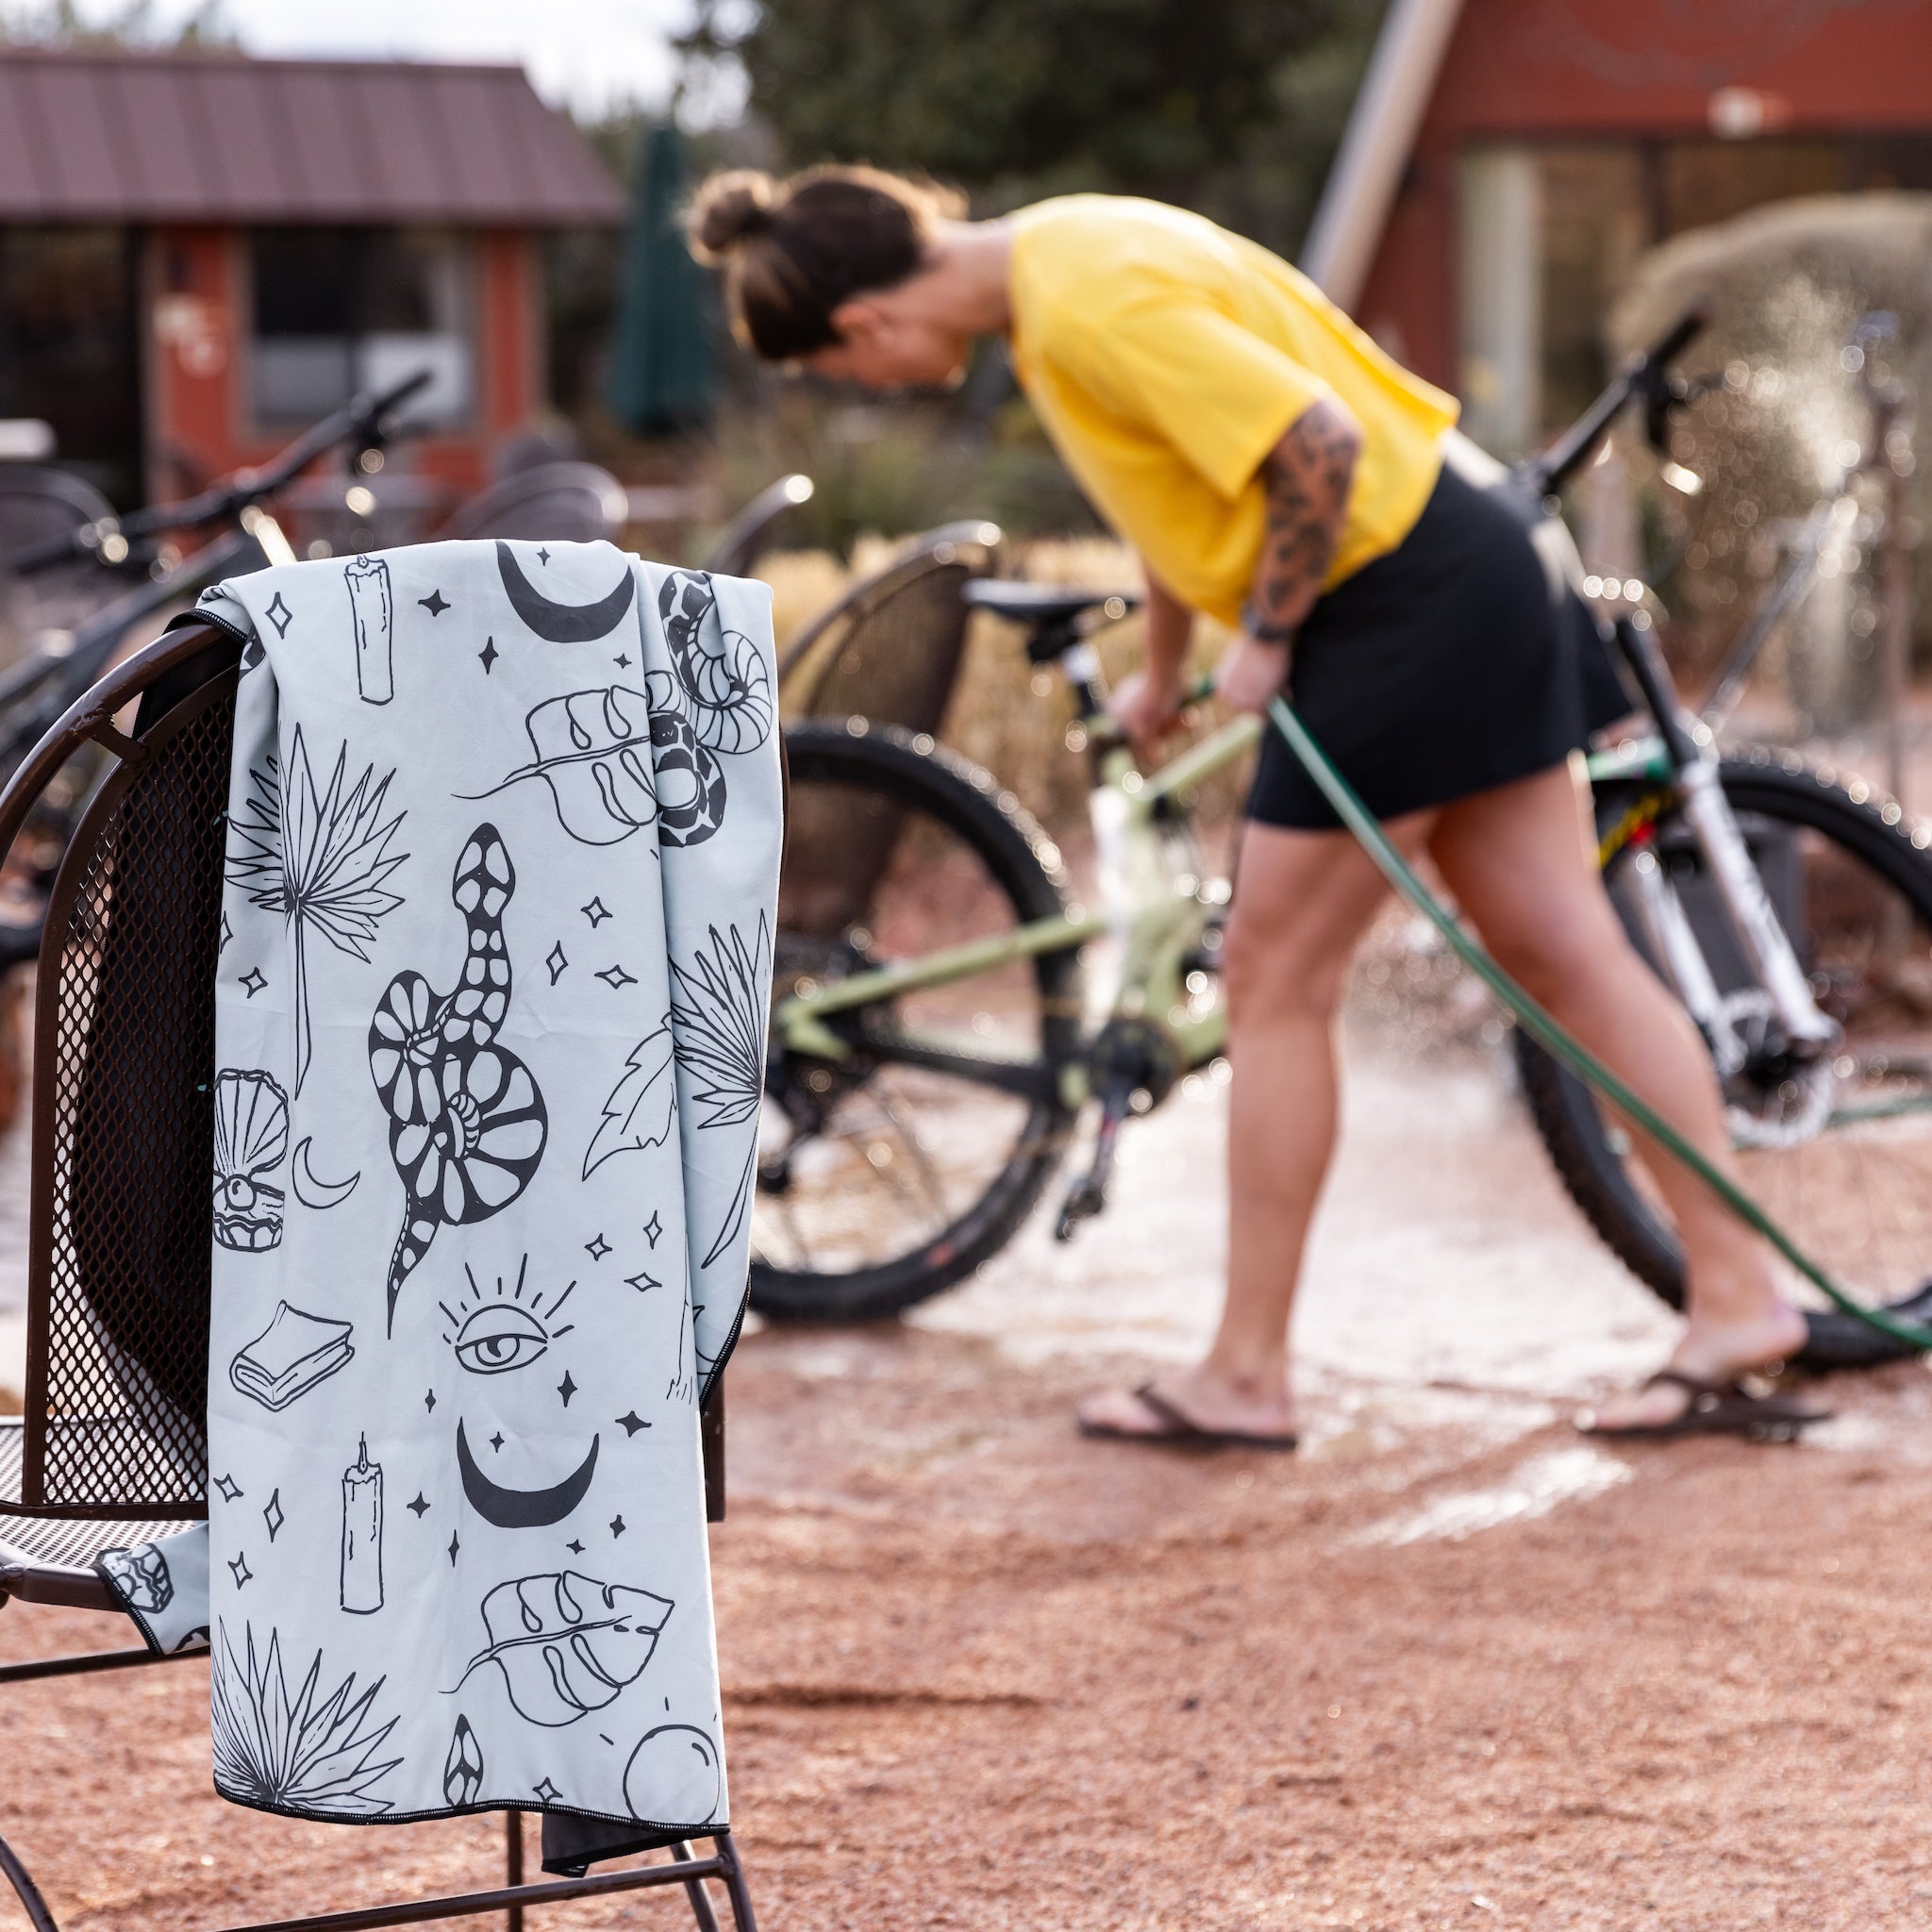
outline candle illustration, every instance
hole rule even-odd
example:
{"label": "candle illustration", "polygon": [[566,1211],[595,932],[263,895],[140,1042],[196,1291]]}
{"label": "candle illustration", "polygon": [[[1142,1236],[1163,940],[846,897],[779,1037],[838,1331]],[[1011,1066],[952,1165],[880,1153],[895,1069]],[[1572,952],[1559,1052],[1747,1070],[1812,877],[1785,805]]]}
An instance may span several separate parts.
{"label": "candle illustration", "polygon": [[393,694],[391,648],[393,611],[389,566],[384,559],[358,557],[344,568],[351,599],[355,632],[358,691],[363,701],[377,705],[390,703]]}
{"label": "candle illustration", "polygon": [[342,1610],[357,1614],[369,1614],[382,1609],[384,1600],[382,1575],[383,1475],[381,1465],[369,1462],[365,1434],[360,1440],[357,1463],[345,1471],[342,1479],[343,1517],[341,1541],[340,1600]]}

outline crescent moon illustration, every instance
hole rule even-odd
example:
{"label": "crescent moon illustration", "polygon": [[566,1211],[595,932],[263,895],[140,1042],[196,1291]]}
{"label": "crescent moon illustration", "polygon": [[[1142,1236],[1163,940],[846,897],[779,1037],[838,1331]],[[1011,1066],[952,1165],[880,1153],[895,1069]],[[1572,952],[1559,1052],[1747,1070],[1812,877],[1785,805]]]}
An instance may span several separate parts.
{"label": "crescent moon illustration", "polygon": [[560,1483],[540,1491],[523,1491],[506,1488],[490,1480],[481,1471],[468,1445],[463,1424],[459,1418],[457,1441],[458,1457],[465,1496],[477,1513],[493,1525],[506,1528],[543,1526],[558,1523],[571,1514],[587,1494],[597,1460],[600,1438],[595,1435],[582,1465]]}
{"label": "crescent moon illustration", "polygon": [[346,1200],[359,1182],[359,1170],[341,1182],[328,1183],[314,1175],[309,1160],[311,1138],[306,1137],[297,1144],[292,1168],[293,1186],[298,1201],[311,1208],[326,1209]]}
{"label": "crescent moon illustration", "polygon": [[556,642],[583,642],[602,638],[614,629],[629,608],[635,592],[635,575],[628,570],[609,593],[593,603],[578,606],[561,604],[543,595],[526,579],[508,544],[499,540],[495,545],[502,583],[513,608],[525,625],[545,641]]}

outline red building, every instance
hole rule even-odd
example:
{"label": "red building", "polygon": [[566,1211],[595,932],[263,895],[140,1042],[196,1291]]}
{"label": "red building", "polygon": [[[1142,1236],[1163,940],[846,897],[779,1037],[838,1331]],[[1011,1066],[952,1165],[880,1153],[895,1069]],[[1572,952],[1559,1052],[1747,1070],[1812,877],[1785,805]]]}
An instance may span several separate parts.
{"label": "red building", "polygon": [[1793,195],[1885,187],[1932,190],[1932,0],[1395,0],[1312,234],[1305,265],[1412,367],[1462,395],[1473,433],[1506,454],[1525,448],[1580,408],[1603,375],[1601,325],[1607,303],[1637,256],[1665,238]]}
{"label": "red building", "polygon": [[542,105],[517,68],[261,60],[206,54],[0,52],[0,416],[43,417],[56,427],[60,460],[90,474],[123,504],[180,491],[269,453],[357,390],[431,366],[436,376],[423,402],[431,433],[410,444],[408,461],[425,509],[477,487],[493,447],[544,408],[541,245],[544,230],[620,221],[623,197],[570,123]]}

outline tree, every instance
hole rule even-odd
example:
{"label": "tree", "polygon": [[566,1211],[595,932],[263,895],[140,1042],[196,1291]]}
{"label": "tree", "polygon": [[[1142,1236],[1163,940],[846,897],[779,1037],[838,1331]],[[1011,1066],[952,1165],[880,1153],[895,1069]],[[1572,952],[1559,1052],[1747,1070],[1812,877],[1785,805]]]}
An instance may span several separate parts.
{"label": "tree", "polygon": [[21,12],[0,11],[0,43],[67,48],[132,46],[157,48],[193,48],[237,51],[236,38],[222,18],[222,0],[205,0],[175,28],[161,27],[155,20],[154,0],[128,0],[106,19],[92,23],[83,18],[75,0],[50,0]]}
{"label": "tree", "polygon": [[692,78],[735,62],[743,69],[750,112],[771,128],[787,163],[855,158],[927,173],[968,188],[987,209],[1073,188],[1144,193],[1202,208],[1277,246],[1291,246],[1305,225],[1382,10],[1382,0],[699,0],[697,25],[679,44]]}

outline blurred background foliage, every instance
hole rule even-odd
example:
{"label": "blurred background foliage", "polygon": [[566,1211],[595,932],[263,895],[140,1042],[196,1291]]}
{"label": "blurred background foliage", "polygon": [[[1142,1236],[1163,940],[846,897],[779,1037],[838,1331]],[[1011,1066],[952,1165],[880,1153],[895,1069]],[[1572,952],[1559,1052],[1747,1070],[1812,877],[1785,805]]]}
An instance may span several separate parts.
{"label": "blurred background foliage", "polygon": [[[781,171],[824,159],[859,159],[929,175],[964,190],[980,216],[1073,189],[1144,193],[1195,208],[1291,258],[1297,253],[1385,8],[1378,0],[699,0],[693,28],[679,41],[680,81],[673,113],[684,129],[692,181],[716,165],[755,164]],[[711,313],[721,375],[719,408],[708,434],[641,443],[613,420],[606,402],[624,236],[583,232],[557,236],[548,246],[550,393],[590,449],[634,475],[675,475],[703,465],[727,506],[745,499],[782,470],[804,469],[820,486],[787,538],[849,553],[861,533],[895,536],[958,516],[989,515],[1017,534],[1091,531],[1095,521],[991,345],[959,393],[886,407],[753,367]],[[617,178],[633,183],[651,119],[627,108],[584,129]],[[702,109],[721,98],[743,102],[743,112],[714,122]]]}
{"label": "blurred background foliage", "polygon": [[1291,256],[1300,243],[1384,9],[1377,0],[699,0],[697,25],[678,44],[693,80],[719,61],[742,67],[750,114],[769,128],[784,166],[858,158],[925,173],[968,190],[982,214],[1075,188],[1143,194],[1190,207]]}

